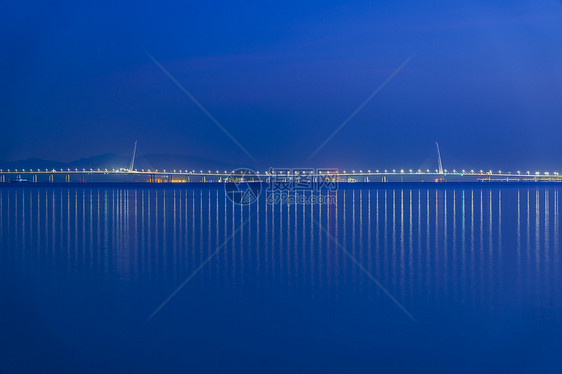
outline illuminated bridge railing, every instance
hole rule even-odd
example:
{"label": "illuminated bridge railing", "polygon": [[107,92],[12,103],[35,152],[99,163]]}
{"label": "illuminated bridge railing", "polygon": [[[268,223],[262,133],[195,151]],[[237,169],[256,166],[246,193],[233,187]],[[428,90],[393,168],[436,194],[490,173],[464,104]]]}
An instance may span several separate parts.
{"label": "illuminated bridge railing", "polygon": [[[96,169],[24,169],[0,170],[0,183],[13,182],[55,183],[86,182],[102,182],[106,181],[148,183],[164,183],[217,182],[221,183],[231,179],[231,171],[175,170],[160,170]],[[442,173],[430,170],[424,170],[387,169],[383,170],[342,170],[334,174],[324,174],[320,171],[318,176],[333,178],[342,183],[367,182],[465,182],[469,181],[480,182],[562,182],[562,176],[557,172],[520,171],[512,172],[473,170],[446,170]],[[273,177],[268,171],[262,172],[257,170],[255,180],[267,182]],[[286,179],[291,180],[294,176],[287,176]]]}

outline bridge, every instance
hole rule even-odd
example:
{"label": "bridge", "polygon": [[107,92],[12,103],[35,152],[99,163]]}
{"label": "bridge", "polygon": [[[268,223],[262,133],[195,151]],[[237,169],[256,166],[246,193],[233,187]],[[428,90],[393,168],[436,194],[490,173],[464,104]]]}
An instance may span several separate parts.
{"label": "bridge", "polygon": [[[279,181],[280,175],[273,170],[265,171],[255,171],[249,175],[225,170],[221,171],[201,170],[165,170],[135,169],[134,165],[137,148],[136,140],[129,168],[65,169],[28,169],[0,170],[0,183],[87,183],[110,182],[149,183],[222,183],[235,180],[240,181],[271,182],[273,178]],[[375,170],[348,170],[298,168],[299,173],[288,173],[280,178],[289,181],[308,176],[314,178],[326,178],[339,183],[352,183],[361,182],[365,183],[406,182],[553,182],[562,182],[562,176],[556,171],[524,171],[460,170],[444,170],[438,143],[436,142],[438,169],[432,170],[395,169]]]}
{"label": "bridge", "polygon": [[[22,169],[20,170],[0,170],[0,183],[18,182],[41,183],[86,183],[109,182],[154,183],[223,183],[234,179],[244,178],[248,181],[270,182],[273,177],[279,179],[279,175],[268,171],[256,171],[255,175],[243,177],[229,171],[175,170],[97,169],[73,169],[50,169]],[[325,168],[317,172],[312,176],[329,178],[340,183],[371,182],[459,182],[562,182],[562,176],[557,172],[544,172],[518,171],[514,172],[474,170],[424,170],[406,170],[402,169],[384,170],[332,170],[329,174]],[[300,177],[288,174],[282,178],[290,180]],[[301,170],[313,170],[311,169],[297,169]]]}

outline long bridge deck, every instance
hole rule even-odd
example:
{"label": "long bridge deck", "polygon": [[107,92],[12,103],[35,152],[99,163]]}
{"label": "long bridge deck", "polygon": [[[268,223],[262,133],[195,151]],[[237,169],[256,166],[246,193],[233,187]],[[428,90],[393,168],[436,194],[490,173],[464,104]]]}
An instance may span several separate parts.
{"label": "long bridge deck", "polygon": [[[63,170],[22,169],[20,170],[0,170],[0,183],[19,182],[42,183],[65,183],[110,182],[157,183],[223,182],[233,179],[230,171],[161,170],[93,169],[87,170],[71,169]],[[512,172],[473,170],[450,171],[446,170],[442,173],[435,171],[392,170],[354,171],[333,171],[329,174],[314,174],[314,177],[320,177],[329,178],[340,183],[369,182],[562,182],[562,176],[557,172]],[[273,178],[279,178],[279,176],[268,171],[263,172],[257,171],[252,177],[244,176],[245,180],[250,180],[269,182]],[[287,175],[282,178],[290,180],[299,176]],[[313,170],[311,169],[298,169],[302,170]]]}

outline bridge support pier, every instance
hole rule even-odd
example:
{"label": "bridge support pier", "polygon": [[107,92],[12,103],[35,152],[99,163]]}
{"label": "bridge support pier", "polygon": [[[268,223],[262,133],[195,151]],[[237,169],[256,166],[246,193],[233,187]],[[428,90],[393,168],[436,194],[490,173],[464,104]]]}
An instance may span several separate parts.
{"label": "bridge support pier", "polygon": [[49,183],[53,183],[54,179],[54,175],[53,174],[49,174],[48,179]]}
{"label": "bridge support pier", "polygon": [[70,175],[71,174],[66,174],[66,183],[70,183],[71,178]]}

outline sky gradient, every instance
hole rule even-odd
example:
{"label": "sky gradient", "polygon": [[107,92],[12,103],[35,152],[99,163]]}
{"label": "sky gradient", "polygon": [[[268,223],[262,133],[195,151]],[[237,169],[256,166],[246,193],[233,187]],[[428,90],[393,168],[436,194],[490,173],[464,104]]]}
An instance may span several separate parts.
{"label": "sky gradient", "polygon": [[[555,0],[521,1],[435,1],[428,4],[411,1],[318,1],[300,2],[248,1],[241,4],[229,1],[140,3],[118,4],[107,1],[84,3],[53,1],[38,4],[0,0],[0,127],[0,159],[13,160],[34,157],[66,161],[108,152],[129,155],[134,141],[139,140],[139,153],[184,154],[264,168],[272,166],[315,166],[349,168],[435,168],[434,140],[440,141],[445,168],[562,170],[562,2]],[[306,158],[413,52],[416,56],[308,163]],[[156,65],[146,53],[157,59],[256,160],[252,162]]]}

